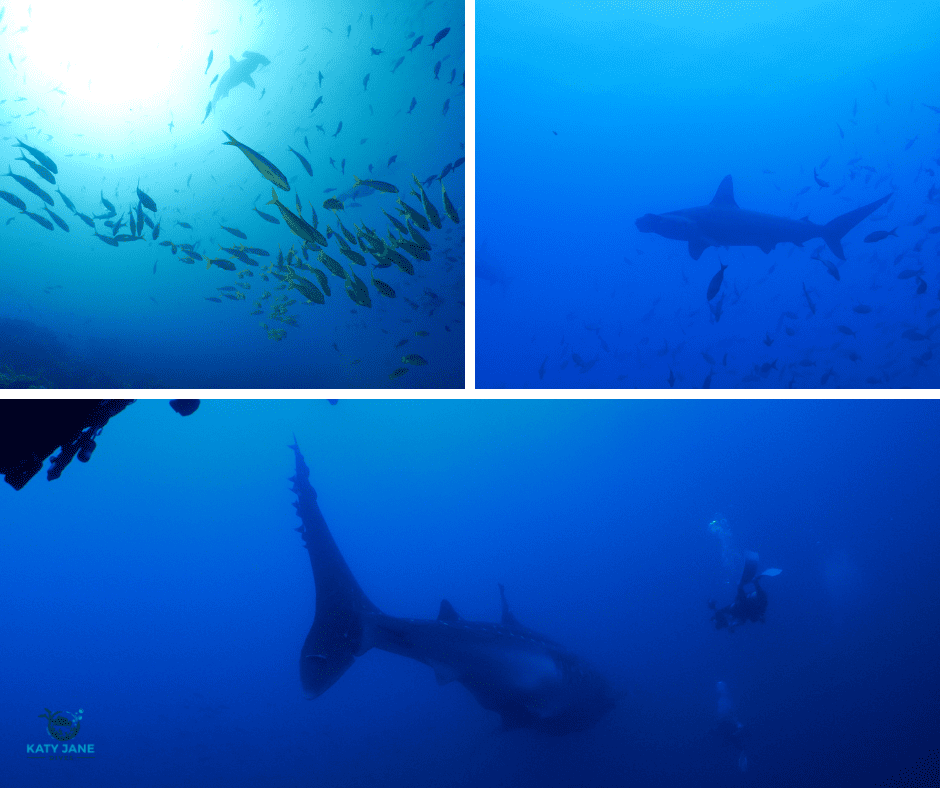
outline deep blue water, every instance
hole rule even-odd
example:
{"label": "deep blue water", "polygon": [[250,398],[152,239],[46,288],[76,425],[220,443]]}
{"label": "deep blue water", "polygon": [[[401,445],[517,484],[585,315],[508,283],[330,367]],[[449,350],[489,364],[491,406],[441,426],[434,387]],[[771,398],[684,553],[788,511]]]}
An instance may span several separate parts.
{"label": "deep blue water", "polygon": [[[463,387],[464,339],[464,13],[462,2],[382,2],[369,7],[286,0],[167,0],[159,5],[112,3],[85,4],[6,2],[0,24],[0,162],[0,187],[37,219],[0,200],[0,245],[4,266],[0,305],[0,386],[63,388],[416,388]],[[424,215],[414,178],[420,179],[443,224],[417,230],[430,247],[428,261],[406,254],[406,264],[385,266],[359,245],[359,232],[373,231],[388,245],[400,240],[386,213],[403,222],[397,197]],[[301,260],[303,240],[291,232],[272,200],[272,190],[287,209],[329,234],[324,251],[363,281],[372,306],[348,298],[343,277],[319,263],[316,248]],[[273,162],[291,186],[275,190],[239,149],[227,145],[225,132]],[[346,196],[342,210],[325,208],[325,200],[350,193],[356,177],[391,183],[398,191]],[[32,170],[17,139],[49,157],[57,168],[54,186]],[[265,59],[247,78],[211,103],[233,65],[249,58]],[[157,211],[143,210],[142,239],[133,241],[127,214],[138,220],[137,185],[155,201]],[[289,285],[301,276],[321,290],[322,305]],[[338,240],[341,222],[363,262],[344,257]],[[47,193],[51,206],[7,173],[27,178]],[[221,249],[264,249],[241,260]],[[461,223],[444,215],[443,188]],[[127,235],[116,249],[94,236]],[[404,355],[419,355],[427,365],[403,364]],[[200,257],[187,263],[183,244],[190,244]],[[43,208],[51,210],[69,229],[59,228]],[[281,221],[274,226],[255,210]],[[94,232],[77,213],[93,219]],[[431,49],[435,35],[450,31]]]}
{"label": "deep blue water", "polygon": [[[204,402],[197,413],[183,420],[162,401],[139,401],[108,423],[87,466],[74,461],[54,483],[38,475],[20,493],[0,484],[4,715],[0,724],[3,785],[568,786],[856,786],[937,784],[900,779],[933,753],[936,773],[940,687],[936,670],[940,605],[936,502],[940,416],[936,403],[915,401],[482,402],[343,402]],[[445,596],[466,619],[497,621],[500,581],[520,622],[561,642],[603,671],[622,695],[619,706],[592,729],[560,738],[506,730],[457,683],[438,687],[428,667],[378,650],[366,654],[320,699],[305,701],[298,676],[298,655],[315,611],[314,588],[290,493],[292,434],[303,449],[325,518],[366,594],[389,614],[433,618]],[[708,599],[730,603],[743,550],[759,550],[761,566],[783,569],[763,582],[770,599],[765,622],[717,632],[709,620]],[[51,742],[43,710],[83,713],[75,743],[94,744],[94,761],[29,760],[26,745]],[[718,681],[725,681],[739,721],[748,728],[748,772],[738,772],[736,752],[715,735]],[[727,522],[730,557],[708,525],[719,511]]]}
{"label": "deep blue water", "polygon": [[[477,106],[476,377],[478,387],[545,388],[937,387],[940,295],[937,260],[940,220],[940,6],[928,1],[835,3],[807,0],[780,2],[537,2],[524,5],[481,0],[476,12]],[[820,224],[890,194],[890,200],[845,236],[843,262],[818,238],[798,247],[784,242],[767,254],[753,246],[710,247],[695,261],[686,243],[638,231],[636,218],[709,204],[726,175],[732,175],[735,200],[740,208]],[[728,266],[718,293],[709,301],[707,287],[722,265]],[[895,230],[897,235],[866,244],[869,233]]]}

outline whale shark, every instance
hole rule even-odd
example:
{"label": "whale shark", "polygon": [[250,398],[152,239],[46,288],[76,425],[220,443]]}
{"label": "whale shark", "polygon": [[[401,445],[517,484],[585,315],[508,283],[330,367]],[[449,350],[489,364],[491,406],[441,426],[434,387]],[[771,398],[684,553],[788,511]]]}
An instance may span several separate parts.
{"label": "whale shark", "polygon": [[564,647],[521,625],[509,608],[503,586],[499,586],[503,614],[500,623],[465,621],[448,601],[442,599],[437,619],[398,618],[384,613],[370,601],[351,572],[333,538],[318,505],[317,493],[309,481],[309,469],[294,439],[295,474],[291,479],[301,524],[298,528],[308,551],[315,582],[316,602],[315,617],[300,653],[300,677],[304,691],[310,699],[320,696],[350,668],[356,659],[375,647],[429,665],[440,685],[455,681],[464,686],[483,708],[500,713],[504,729],[526,728],[557,735],[590,728],[614,707],[616,696],[606,678]]}
{"label": "whale shark", "polygon": [[252,89],[256,87],[251,75],[258,67],[270,65],[270,61],[262,55],[246,50],[242,55],[242,59],[237,61],[231,55],[229,68],[219,79],[209,107],[214,110],[219,100],[228,96],[229,92],[240,84],[248,84]]}
{"label": "whale shark", "polygon": [[650,213],[638,218],[635,223],[640,232],[651,232],[669,239],[687,241],[690,256],[697,261],[707,247],[754,246],[769,254],[779,243],[789,242],[801,247],[805,241],[815,238],[822,238],[835,256],[842,260],[846,260],[841,243],[842,238],[863,220],[889,200],[892,194],[840,216],[823,225],[818,225],[810,221],[808,216],[798,220],[742,209],[735,203],[731,174],[722,180],[713,199],[708,205],[684,209],[658,215]]}

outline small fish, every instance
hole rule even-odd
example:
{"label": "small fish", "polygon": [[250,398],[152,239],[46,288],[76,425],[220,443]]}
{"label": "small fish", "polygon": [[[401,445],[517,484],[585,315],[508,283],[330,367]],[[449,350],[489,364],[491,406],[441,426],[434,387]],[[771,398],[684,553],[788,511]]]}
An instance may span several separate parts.
{"label": "small fish", "polygon": [[119,241],[111,237],[101,235],[95,232],[95,236],[105,243],[115,247],[119,246]]}
{"label": "small fish", "polygon": [[429,45],[432,49],[450,32],[450,28],[447,27],[438,32],[435,37],[433,42]]}
{"label": "small fish", "polygon": [[210,86],[208,87],[212,87],[218,79],[219,77],[218,73],[217,75],[215,75],[213,79],[210,83]]}
{"label": "small fish", "polygon": [[136,190],[138,197],[143,206],[152,212],[157,212],[157,207],[154,201],[145,193],[139,189],[139,182]]}
{"label": "small fish", "polygon": [[308,161],[299,153],[292,148],[290,146],[288,150],[295,154],[307,172],[308,174],[312,176],[312,169]]}
{"label": "small fish", "polygon": [[366,186],[381,192],[390,193],[398,193],[399,189],[395,186],[389,183],[381,181],[368,179],[362,180],[355,176],[354,175],[355,186]]}
{"label": "small fish", "polygon": [[316,100],[311,110],[312,113],[323,101],[323,97],[321,94]]}
{"label": "small fish", "polygon": [[363,79],[364,91],[366,91],[370,75],[368,72]]}
{"label": "small fish", "polygon": [[402,56],[398,58],[390,72],[394,73],[397,68],[404,62],[404,56]]}
{"label": "small fish", "polygon": [[343,210],[343,203],[336,198],[331,197],[324,201],[323,206],[325,209],[332,210]]}
{"label": "small fish", "polygon": [[337,129],[333,136],[334,138],[337,137],[341,130],[343,125],[342,121],[340,121]]}
{"label": "small fish", "polygon": [[417,37],[408,51],[412,51],[420,44],[423,39],[423,35]]}
{"label": "small fish", "polygon": [[[926,281],[919,277],[917,277],[918,285],[916,290],[916,294],[921,295],[925,293],[927,289],[927,285]],[[48,207],[46,210],[48,211]]]}
{"label": "small fish", "polygon": [[[448,83],[449,84],[453,84],[456,74],[456,68],[452,69],[451,77]],[[557,132],[555,132],[556,134],[557,136]]]}
{"label": "small fish", "polygon": [[402,357],[402,361],[407,364],[416,365],[426,365],[427,361],[419,355],[415,354],[410,354]]}
{"label": "small fish", "polygon": [[812,314],[815,315],[816,307],[809,294],[804,282],[802,284],[804,295],[806,299],[809,308]]}
{"label": "small fish", "polygon": [[388,160],[387,164],[387,168],[391,166],[391,164],[395,162],[397,159],[397,154],[391,156]]}
{"label": "small fish", "polygon": [[72,201],[61,192],[58,188],[56,191],[60,196],[68,209],[75,213],[75,207]]}
{"label": "small fish", "polygon": [[856,332],[850,328],[844,325],[837,325],[835,329],[841,333],[855,337],[857,336]]}
{"label": "small fish", "polygon": [[205,301],[206,300],[217,303],[222,303],[221,299],[217,297],[205,297]]}
{"label": "small fish", "polygon": [[902,280],[921,276],[925,273],[924,268],[913,270],[915,269],[908,269],[904,270],[899,273],[897,278]]}
{"label": "small fish", "polygon": [[460,223],[460,218],[458,213],[446,194],[446,190],[442,181],[441,185],[442,187],[442,196],[445,213],[454,223]]}
{"label": "small fish", "polygon": [[202,122],[203,123],[204,123],[211,113],[212,109],[212,102],[210,101],[207,105],[207,106],[204,118]]}
{"label": "small fish", "polygon": [[411,114],[412,110],[416,107],[417,102],[415,97],[413,97],[411,101],[411,104],[406,114]]}
{"label": "small fish", "polygon": [[439,79],[439,73],[441,65],[441,61],[437,61],[433,69],[434,79],[437,80]]}
{"label": "small fish", "polygon": [[922,214],[914,219],[911,224],[911,226],[916,226],[923,222],[927,215],[928,214]]}
{"label": "small fish", "polygon": [[254,209],[262,219],[270,223],[275,224],[280,224],[280,220],[275,217],[263,212],[256,208]]}
{"label": "small fish", "polygon": [[937,226],[933,227],[932,227],[927,230],[928,234],[935,234],[940,233],[940,225]]}
{"label": "small fish", "polygon": [[817,184],[822,188],[828,187],[830,186],[829,182],[821,180],[818,176],[817,172],[815,167],[814,169],[814,178]]}
{"label": "small fish", "polygon": [[675,377],[674,372],[670,367],[670,373],[668,378],[668,382],[671,389],[674,387],[676,380],[676,375]]}
{"label": "small fish", "polygon": [[318,88],[322,88],[322,83],[324,76],[323,78],[322,72],[318,72]]}
{"label": "small fish", "polygon": [[897,237],[897,227],[890,231],[875,231],[866,236],[863,240],[867,243],[877,242],[891,236]]}
{"label": "small fish", "polygon": [[408,368],[398,368],[392,372],[389,376],[390,379],[394,379],[400,377],[404,375],[409,371]]}
{"label": "small fish", "polygon": [[221,229],[225,230],[236,237],[242,239],[247,240],[247,235],[238,229],[224,226],[220,225]]}
{"label": "small fish", "polygon": [[32,168],[35,173],[45,180],[53,185],[56,184],[55,176],[48,170],[44,167],[36,163],[21,155],[17,160],[24,161]]}
{"label": "small fish", "polygon": [[834,368],[830,367],[821,377],[820,381],[821,385],[825,385],[828,381],[834,374]]}
{"label": "small fish", "polygon": [[827,267],[827,272],[831,275],[838,281],[840,281],[840,275],[839,270],[835,264],[830,261],[821,258],[817,258]]}
{"label": "small fish", "polygon": [[153,229],[152,238],[153,240],[157,240],[159,236],[160,232],[160,222],[157,222],[157,223]]}
{"label": "small fish", "polygon": [[22,209],[21,213],[26,215],[50,231],[54,231],[54,228],[51,222],[44,217],[28,211]]}
{"label": "small fish", "polygon": [[905,151],[909,150],[915,143],[919,139],[919,135],[916,136],[909,140],[907,142],[904,147]]}
{"label": "small fish", "polygon": [[215,51],[211,50],[208,56],[208,60],[206,68],[204,74],[207,74],[208,70],[208,69],[211,65],[213,60],[214,52]]}
{"label": "small fish", "polygon": [[26,205],[18,196],[4,191],[0,191],[0,197],[15,207],[22,211],[26,211]]}
{"label": "small fish", "polygon": [[707,290],[707,300],[710,301],[716,296],[719,291],[723,281],[724,271],[728,266],[720,262],[720,270],[715,274],[711,280]]}
{"label": "small fish", "polygon": [[41,165],[54,174],[58,174],[58,170],[56,165],[47,155],[35,148],[25,144],[17,138],[17,143],[19,144],[12,146],[22,148],[28,151]]}
{"label": "small fish", "polygon": [[801,189],[797,194],[798,197],[801,196],[809,191],[811,187],[807,186]]}
{"label": "small fish", "polygon": [[868,305],[860,304],[854,307],[853,306],[853,311],[859,314],[867,314],[872,312],[872,307]]}
{"label": "small fish", "polygon": [[186,222],[178,221],[177,220],[176,225],[180,226],[186,229],[192,229],[192,225]]}
{"label": "small fish", "polygon": [[909,329],[903,332],[901,336],[912,341],[922,341],[927,339],[928,337],[924,334],[920,332],[915,329]]}
{"label": "small fish", "polygon": [[840,138],[844,139],[844,132],[840,125],[836,123],[840,136]]}
{"label": "small fish", "polygon": [[58,215],[54,213],[47,207],[43,206],[52,219],[62,230],[66,232],[70,232],[69,228],[65,221],[61,219]]}
{"label": "small fish", "polygon": [[448,111],[450,102],[448,97],[448,99],[445,99],[442,110],[442,115],[446,115]]}
{"label": "small fish", "polygon": [[268,180],[281,189],[286,191],[290,191],[290,187],[286,178],[276,166],[260,154],[239,142],[223,130],[223,132],[229,139],[223,145],[231,145],[236,147],[243,152],[256,169]]}
{"label": "small fish", "polygon": [[54,205],[54,199],[34,183],[25,177],[13,174],[11,169],[8,165],[8,173],[4,177],[12,177],[24,187],[50,205]]}

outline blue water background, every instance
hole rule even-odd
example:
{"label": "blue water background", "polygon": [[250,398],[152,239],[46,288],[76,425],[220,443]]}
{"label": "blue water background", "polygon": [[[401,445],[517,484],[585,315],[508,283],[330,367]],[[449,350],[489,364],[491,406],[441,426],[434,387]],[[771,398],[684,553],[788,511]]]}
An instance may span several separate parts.
{"label": "blue water background", "polygon": [[[204,402],[197,413],[182,420],[164,401],[138,402],[111,421],[87,466],[74,461],[54,483],[38,475],[19,493],[2,484],[3,707],[0,762],[6,786],[52,785],[567,786],[875,786],[916,766],[937,745],[940,686],[936,669],[940,606],[936,501],[940,413],[933,402],[338,402]],[[427,666],[376,650],[365,655],[318,700],[304,700],[298,674],[299,651],[315,611],[313,582],[291,504],[292,434],[303,449],[325,518],[366,594],[390,614],[434,618],[443,597],[469,620],[497,621],[501,581],[519,621],[566,645],[605,672],[622,696],[619,706],[591,730],[562,737],[506,730],[456,682],[439,688]],[[716,632],[706,602],[732,600],[719,541],[706,527],[717,511],[728,520],[737,557],[748,548],[783,573],[763,583],[770,596],[766,623]],[[46,709],[84,712],[77,742],[95,744],[94,761],[28,761],[26,745],[52,742],[38,716]],[[737,771],[737,753],[714,734],[717,680],[726,682],[739,719],[750,729],[748,772]]]}
{"label": "blue water background", "polygon": [[[932,2],[818,2],[549,2],[520,5],[481,0],[477,5],[478,106],[477,111],[477,384],[482,387],[666,388],[673,373],[675,387],[937,387],[940,278],[937,263],[940,217],[940,6]],[[800,248],[784,243],[767,255],[755,247],[709,248],[694,262],[685,243],[637,231],[637,217],[708,204],[729,173],[740,208],[822,223],[893,192],[893,198],[844,238],[845,263],[823,248],[819,256],[838,265],[839,282],[811,255],[824,243],[816,238]],[[721,290],[710,303],[705,294],[721,263],[727,265]],[[868,233],[896,228],[898,237],[864,244]],[[898,279],[903,270],[920,270],[927,289],[919,295],[917,278]],[[813,167],[830,187],[816,186]],[[904,338],[910,328],[926,339]]]}
{"label": "blue water background", "polygon": [[[357,306],[344,292],[344,280],[329,273],[326,305],[312,304],[272,276],[262,282],[263,268],[302,242],[286,228],[265,222],[252,208],[280,217],[271,200],[272,187],[237,148],[225,146],[225,131],[271,160],[288,178],[293,192],[278,191],[279,200],[295,214],[298,195],[308,222],[314,205],[323,231],[339,228],[323,201],[354,187],[353,176],[393,182],[400,194],[375,193],[348,204],[338,217],[353,234],[364,223],[388,241],[386,211],[398,219],[397,196],[422,210],[412,194],[413,174],[423,181],[464,156],[464,4],[442,0],[430,6],[395,1],[355,8],[320,2],[206,0],[186,37],[177,65],[155,95],[120,94],[102,108],[86,106],[86,85],[69,86],[64,96],[52,91],[68,75],[66,62],[40,61],[36,54],[37,19],[29,19],[26,2],[7,3],[0,43],[0,151],[0,166],[39,184],[56,202],[51,209],[66,221],[71,232],[49,231],[0,201],[0,255],[4,264],[0,303],[0,385],[65,388],[230,387],[464,387],[464,228],[444,216],[440,181],[425,187],[445,224],[424,234],[432,248],[430,262],[415,260],[413,277],[393,266],[374,273],[397,292],[394,300],[380,295],[370,281],[371,267],[352,266],[370,290],[372,309]],[[156,201],[161,229],[157,242],[144,226],[144,240],[109,247],[64,206],[56,187],[84,214],[106,216],[100,193],[122,214],[137,206],[137,182]],[[202,121],[215,89],[209,82],[245,51],[259,52],[272,62],[252,74],[256,88],[240,84]],[[218,247],[262,247],[271,254],[257,268],[236,261],[237,271],[182,262],[162,241],[194,244],[203,257],[230,257]],[[17,160],[16,137],[50,155],[60,170],[54,187]],[[104,17],[89,11],[87,20],[119,37],[142,37],[146,33],[124,19],[141,10],[116,4]],[[448,196],[464,219],[463,166],[444,177]],[[25,201],[28,209],[48,219],[41,200],[5,176],[0,187]],[[245,300],[230,301],[217,288],[246,284]],[[401,363],[405,353],[420,354],[429,364],[418,369]],[[285,295],[296,301],[279,317],[272,308]],[[349,266],[333,238],[325,251]],[[428,46],[439,29],[452,30],[433,50]],[[309,176],[289,146],[308,159],[314,175]],[[241,242],[219,226],[239,228],[249,239]],[[114,69],[134,69],[134,62],[114,62]],[[388,376],[401,367],[409,371],[397,379]],[[425,39],[410,53],[409,48],[420,34]],[[111,234],[100,219],[96,231]],[[215,59],[204,75],[210,49]],[[313,273],[296,271],[316,283]]]}

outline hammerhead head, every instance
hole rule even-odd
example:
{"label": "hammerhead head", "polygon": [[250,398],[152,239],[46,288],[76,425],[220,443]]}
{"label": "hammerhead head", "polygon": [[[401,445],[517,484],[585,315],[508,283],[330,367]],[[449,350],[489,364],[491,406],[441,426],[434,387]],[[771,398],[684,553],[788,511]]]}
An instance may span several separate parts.
{"label": "hammerhead head", "polygon": [[432,667],[439,684],[456,681],[466,687],[483,707],[501,714],[504,728],[531,728],[554,735],[589,728],[615,706],[615,696],[605,678],[565,648],[520,624],[509,609],[501,584],[502,620],[500,624],[473,622],[462,619],[447,600],[442,600],[437,620],[398,618],[384,614],[367,598],[345,562],[327,526],[317,502],[317,494],[309,481],[309,471],[295,439],[295,476],[291,479],[297,500],[294,505],[301,520],[300,532],[309,554],[316,588],[316,609],[314,621],[300,653],[300,672],[303,689],[313,699],[331,687],[356,659],[373,647],[413,659]]}
{"label": "hammerhead head", "polygon": [[823,225],[812,223],[808,217],[797,220],[741,209],[735,202],[731,174],[723,179],[712,201],[708,205],[679,210],[659,215],[647,214],[636,220],[636,226],[642,232],[652,232],[670,239],[688,241],[689,255],[697,261],[706,247],[755,246],[769,254],[778,243],[787,242],[802,246],[805,241],[815,238],[822,238],[835,256],[842,260],[846,260],[841,244],[842,238],[859,223],[888,201],[892,194],[842,215]]}

